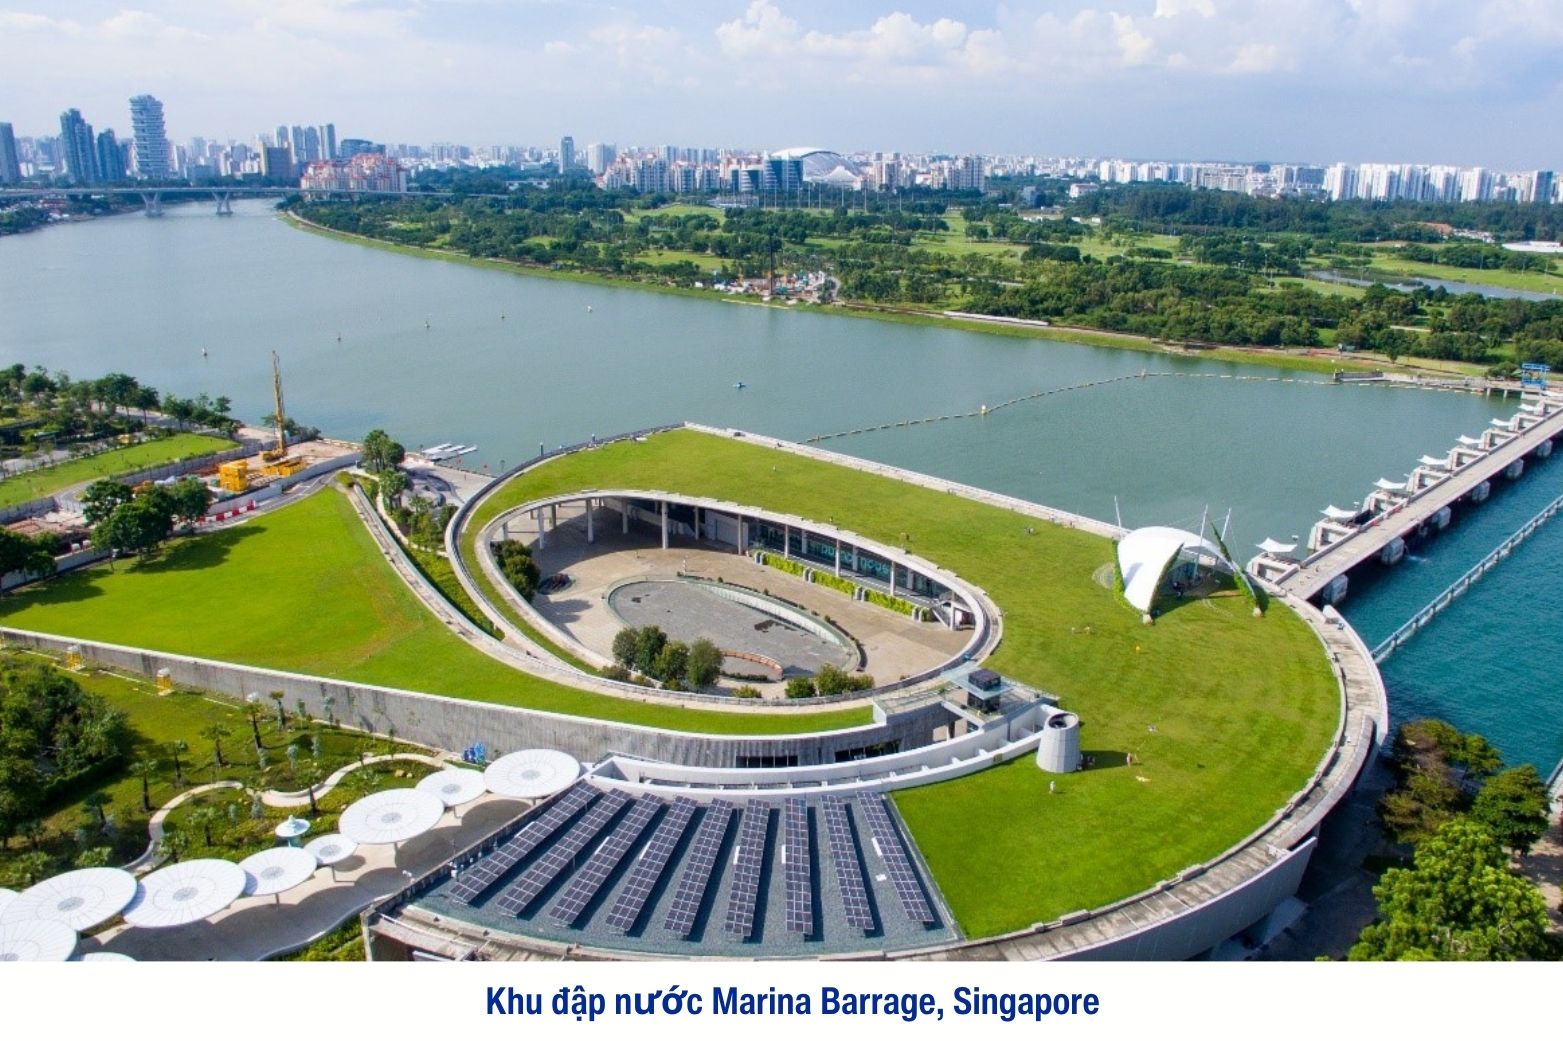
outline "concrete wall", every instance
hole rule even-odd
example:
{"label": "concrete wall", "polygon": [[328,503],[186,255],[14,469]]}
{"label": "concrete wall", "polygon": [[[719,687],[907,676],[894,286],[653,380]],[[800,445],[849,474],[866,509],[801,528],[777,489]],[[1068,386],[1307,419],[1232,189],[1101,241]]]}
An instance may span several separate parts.
{"label": "concrete wall", "polygon": [[932,744],[935,730],[949,723],[949,713],[936,703],[857,728],[822,733],[763,737],[709,735],[656,729],[330,679],[0,627],[5,643],[58,655],[75,645],[86,660],[151,677],[166,667],[176,685],[210,691],[238,699],[252,692],[282,691],[289,711],[301,699],[312,716],[398,737],[453,752],[482,741],[492,757],[521,748],[544,747],[565,751],[588,763],[613,753],[712,767],[735,767],[741,757],[797,757],[801,764],[835,762],[837,752],[847,753],[884,742],[899,741],[902,749]]}

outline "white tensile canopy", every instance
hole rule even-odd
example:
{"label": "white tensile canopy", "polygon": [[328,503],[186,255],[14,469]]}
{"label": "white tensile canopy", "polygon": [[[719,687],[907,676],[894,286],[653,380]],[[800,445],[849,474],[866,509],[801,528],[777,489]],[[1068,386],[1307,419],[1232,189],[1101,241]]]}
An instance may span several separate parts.
{"label": "white tensile canopy", "polygon": [[357,843],[338,833],[331,833],[316,838],[303,847],[304,851],[313,856],[319,864],[326,866],[334,865],[356,853]]}
{"label": "white tensile canopy", "polygon": [[311,877],[319,865],[315,857],[305,849],[292,846],[281,846],[265,850],[244,859],[238,865],[246,874],[245,896],[277,895],[301,885]]}
{"label": "white tensile canopy", "polygon": [[456,807],[477,798],[487,792],[483,772],[469,769],[451,768],[426,776],[415,785],[416,789],[434,794],[448,807]]}
{"label": "white tensile canopy", "polygon": [[78,939],[76,931],[58,920],[35,919],[0,926],[0,962],[14,961],[67,962],[74,952]]}
{"label": "white tensile canopy", "polygon": [[77,960],[83,962],[136,962],[134,958],[125,954],[107,951],[93,951],[81,955]]}
{"label": "white tensile canopy", "polygon": [[398,844],[431,830],[444,815],[445,805],[438,796],[412,788],[401,788],[374,793],[352,804],[341,815],[338,828],[343,835],[361,845]]}
{"label": "white tensile canopy", "polygon": [[89,930],[121,913],[137,894],[137,881],[131,873],[118,868],[101,867],[71,871],[40,882],[19,894],[0,912],[0,925],[36,920],[58,920],[77,932]]}
{"label": "white tensile canopy", "polygon": [[1447,458],[1434,457],[1430,455],[1424,455],[1419,458],[1419,463],[1424,466],[1434,468],[1449,469],[1449,462]]}
{"label": "white tensile canopy", "polygon": [[136,897],[124,912],[125,921],[132,926],[147,928],[169,928],[193,923],[224,910],[244,893],[247,877],[243,869],[229,861],[212,858],[181,862],[160,869],[142,879]]}
{"label": "white tensile canopy", "polygon": [[1256,547],[1264,553],[1276,556],[1283,556],[1292,553],[1297,547],[1297,543],[1284,543],[1268,537]]}
{"label": "white tensile canopy", "polygon": [[1459,435],[1458,442],[1464,446],[1474,448],[1480,448],[1482,443],[1480,439],[1466,435]]}
{"label": "white tensile canopy", "polygon": [[540,799],[556,794],[577,780],[582,770],[580,762],[566,753],[549,749],[530,749],[510,753],[490,764],[484,772],[484,781],[489,791],[497,795],[523,799]]}
{"label": "white tensile canopy", "polygon": [[1355,510],[1339,508],[1331,504],[1325,508],[1322,512],[1329,520],[1336,521],[1348,521],[1352,520],[1357,516],[1359,511]]}
{"label": "white tensile canopy", "polygon": [[1117,551],[1120,570],[1124,581],[1124,594],[1129,603],[1145,613],[1149,611],[1162,577],[1175,558],[1197,561],[1202,564],[1230,569],[1219,548],[1211,541],[1191,532],[1169,527],[1146,527],[1129,532],[1118,544]]}
{"label": "white tensile canopy", "polygon": [[11,901],[15,899],[17,893],[13,890],[5,888],[0,888],[0,914],[2,914]]}
{"label": "white tensile canopy", "polygon": [[1375,487],[1380,490],[1388,492],[1404,492],[1407,486],[1407,482],[1394,482],[1384,478],[1380,478],[1375,483]]}

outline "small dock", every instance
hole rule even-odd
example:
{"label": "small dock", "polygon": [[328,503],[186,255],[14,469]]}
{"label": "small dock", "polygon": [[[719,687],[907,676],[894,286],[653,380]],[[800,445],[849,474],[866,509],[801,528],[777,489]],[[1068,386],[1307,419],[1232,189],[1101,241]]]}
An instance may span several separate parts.
{"label": "small dock", "polygon": [[1482,502],[1489,496],[1492,481],[1501,475],[1513,479],[1522,475],[1527,457],[1543,458],[1551,454],[1554,440],[1563,435],[1563,395],[1546,393],[1530,396],[1513,417],[1495,421],[1480,437],[1465,437],[1444,456],[1424,455],[1405,482],[1379,481],[1358,511],[1329,507],[1309,538],[1309,555],[1299,561],[1287,558],[1278,543],[1267,543],[1247,567],[1250,572],[1280,586],[1284,591],[1304,599],[1336,603],[1345,596],[1348,572],[1373,558],[1392,564],[1404,556],[1406,539],[1422,531],[1443,529],[1449,522],[1451,508],[1460,501]]}

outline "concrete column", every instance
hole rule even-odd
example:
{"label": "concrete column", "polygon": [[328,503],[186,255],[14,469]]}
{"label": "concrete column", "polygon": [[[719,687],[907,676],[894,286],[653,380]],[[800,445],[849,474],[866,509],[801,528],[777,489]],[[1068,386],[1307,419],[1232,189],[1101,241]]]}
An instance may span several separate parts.
{"label": "concrete column", "polygon": [[841,574],[841,543],[839,537],[835,541],[835,555],[834,570],[835,576],[839,578]]}
{"label": "concrete column", "polygon": [[790,525],[784,524],[784,529],[783,552],[784,559],[790,559]]}
{"label": "concrete column", "polygon": [[748,547],[748,520],[740,515],[737,519],[738,529],[738,552],[742,555],[746,555]]}
{"label": "concrete column", "polygon": [[594,543],[595,539],[594,520],[594,504],[592,498],[586,498],[586,513],[587,541],[589,544]]}
{"label": "concrete column", "polygon": [[890,593],[894,596],[896,585],[896,563],[892,560],[889,561],[890,567],[890,576],[889,585]]}
{"label": "concrete column", "polygon": [[546,524],[544,515],[540,509],[533,510],[533,516],[536,522],[538,534],[537,543],[537,547],[541,549],[546,547]]}
{"label": "concrete column", "polygon": [[629,531],[629,523],[630,517],[629,512],[630,506],[627,499],[621,499],[619,503],[621,515],[621,533],[627,535]]}
{"label": "concrete column", "polygon": [[558,507],[556,504],[550,506],[550,528],[557,529],[559,523],[558,518]]}
{"label": "concrete column", "polygon": [[667,503],[664,499],[660,504],[661,528],[661,545],[664,550],[669,549],[669,539],[668,510]]}

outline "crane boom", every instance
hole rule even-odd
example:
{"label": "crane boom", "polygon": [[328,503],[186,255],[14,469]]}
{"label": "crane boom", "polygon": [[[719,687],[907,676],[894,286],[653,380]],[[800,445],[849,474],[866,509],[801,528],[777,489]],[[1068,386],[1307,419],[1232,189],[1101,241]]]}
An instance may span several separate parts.
{"label": "crane boom", "polygon": [[276,424],[277,445],[276,449],[279,458],[286,454],[285,418],[280,370],[280,361],[277,353],[272,351],[272,359],[274,394],[274,416]]}

